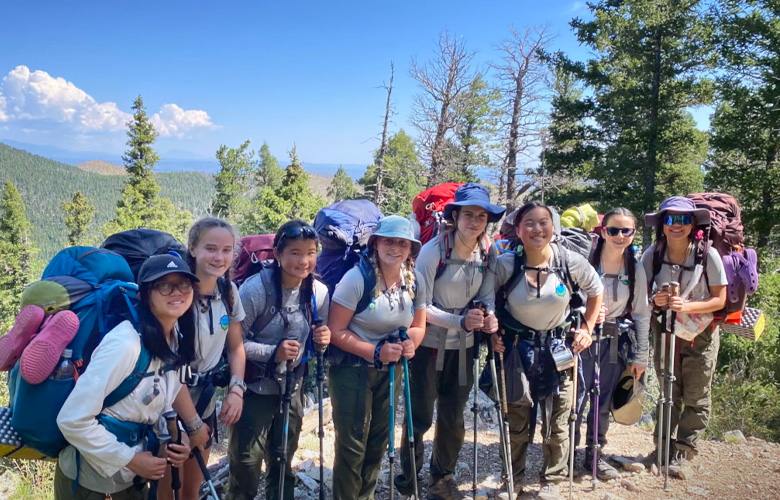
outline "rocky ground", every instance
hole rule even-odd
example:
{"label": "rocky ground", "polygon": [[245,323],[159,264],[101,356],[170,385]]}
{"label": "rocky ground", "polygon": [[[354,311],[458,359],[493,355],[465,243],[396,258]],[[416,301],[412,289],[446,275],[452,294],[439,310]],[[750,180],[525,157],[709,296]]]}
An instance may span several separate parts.
{"label": "rocky ground", "polygon": [[[702,442],[700,453],[691,464],[687,480],[669,478],[669,488],[664,490],[664,480],[636,463],[653,450],[652,435],[650,431],[638,426],[628,427],[612,424],[609,434],[610,441],[603,451],[613,457],[624,457],[620,479],[598,483],[595,492],[588,472],[575,478],[572,497],[582,500],[729,499],[780,499],[780,444],[770,443],[750,437],[739,443],[708,441]],[[492,402],[480,394],[480,408],[478,420],[478,498],[493,499],[500,490],[499,474],[500,470],[498,426]],[[297,475],[296,499],[318,499],[319,457],[319,446],[315,428],[301,437],[299,448],[292,462]],[[472,480],[472,441],[473,419],[471,411],[466,412],[466,439],[457,468],[456,477],[462,491],[470,493]],[[538,476],[542,461],[538,429],[535,443],[529,449],[527,474],[520,499],[533,499],[539,487]],[[227,481],[227,465],[225,455],[225,440],[215,447],[210,460],[210,465],[219,488]],[[326,427],[324,463],[326,490],[331,481],[333,458],[333,426],[329,423]],[[377,500],[388,500],[388,466],[386,458],[376,493]],[[420,480],[423,498],[426,498],[427,466],[433,434],[433,428],[425,435],[426,461]],[[396,433],[396,450],[400,448],[403,407],[399,404]],[[561,498],[569,498],[569,487],[567,482],[561,485]],[[264,499],[262,483],[257,498]],[[316,422],[316,406],[311,417]],[[332,498],[328,489],[325,498]],[[396,457],[396,472],[400,468]],[[204,498],[209,497],[204,488]]]}

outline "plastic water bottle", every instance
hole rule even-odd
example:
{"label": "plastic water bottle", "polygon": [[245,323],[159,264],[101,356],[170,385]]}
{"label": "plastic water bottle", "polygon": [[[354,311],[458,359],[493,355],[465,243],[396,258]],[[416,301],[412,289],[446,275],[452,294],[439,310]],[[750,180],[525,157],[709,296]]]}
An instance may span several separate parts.
{"label": "plastic water bottle", "polygon": [[74,378],[74,364],[72,360],[72,349],[64,349],[61,360],[57,367],[52,374],[50,378],[55,379],[69,379]]}

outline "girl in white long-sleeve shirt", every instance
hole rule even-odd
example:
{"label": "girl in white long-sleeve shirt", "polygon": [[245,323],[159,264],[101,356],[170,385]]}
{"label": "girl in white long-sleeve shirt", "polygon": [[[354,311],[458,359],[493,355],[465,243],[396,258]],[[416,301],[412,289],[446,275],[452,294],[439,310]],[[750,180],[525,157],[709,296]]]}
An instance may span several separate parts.
{"label": "girl in white long-sleeve shirt", "polygon": [[[195,315],[192,306],[196,277],[181,258],[171,255],[159,255],[146,260],[139,273],[139,333],[129,320],[121,323],[107,334],[93,353],[89,364],[62,408],[57,419],[58,426],[69,444],[60,454],[54,482],[54,499],[144,499],[144,492],[133,484],[137,475],[144,481],[162,479],[168,462],[178,467],[187,459],[190,449],[188,444],[168,444],[167,458],[158,458],[145,449],[148,432],[164,433],[165,423],[161,418],[163,412],[170,409],[180,390],[179,370],[166,368],[177,368],[194,358]],[[127,397],[104,409],[104,401],[133,371],[142,349],[142,345],[152,356],[147,372],[155,375],[145,377]],[[140,434],[137,438],[119,428],[130,428]]]}

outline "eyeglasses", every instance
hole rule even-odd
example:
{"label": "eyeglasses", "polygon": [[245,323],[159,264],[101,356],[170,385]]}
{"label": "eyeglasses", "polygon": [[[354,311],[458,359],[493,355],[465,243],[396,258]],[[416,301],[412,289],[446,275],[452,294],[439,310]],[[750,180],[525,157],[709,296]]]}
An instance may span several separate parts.
{"label": "eyeglasses", "polygon": [[637,229],[633,228],[607,227],[603,228],[609,236],[615,237],[619,234],[625,237],[630,237],[634,235]]}
{"label": "eyeglasses", "polygon": [[308,225],[298,225],[296,226],[290,227],[283,231],[281,235],[283,238],[290,239],[296,239],[301,237],[302,234],[305,239],[316,239],[317,236],[316,231],[314,228]]}
{"label": "eyeglasses", "polygon": [[685,225],[689,225],[693,223],[693,216],[685,214],[676,214],[674,215],[666,215],[664,218],[664,225],[671,226],[676,224]]}
{"label": "eyeglasses", "polygon": [[185,280],[177,283],[165,282],[160,282],[153,284],[151,288],[158,291],[162,296],[170,296],[173,292],[174,288],[178,290],[182,294],[186,294],[190,293],[193,289],[193,285],[191,281]]}

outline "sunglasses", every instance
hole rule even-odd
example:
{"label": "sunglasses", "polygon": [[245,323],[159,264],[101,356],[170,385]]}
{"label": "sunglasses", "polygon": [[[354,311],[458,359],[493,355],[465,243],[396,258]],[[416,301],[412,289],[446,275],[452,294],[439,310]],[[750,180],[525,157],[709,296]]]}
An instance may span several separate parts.
{"label": "sunglasses", "polygon": [[291,227],[282,232],[282,237],[288,239],[296,239],[302,237],[308,239],[316,239],[317,236],[316,231],[314,228],[308,225],[300,225],[298,226]]}
{"label": "sunglasses", "polygon": [[186,280],[177,283],[165,282],[160,282],[153,284],[151,288],[158,291],[162,296],[170,296],[173,292],[174,288],[178,290],[182,294],[186,294],[190,293],[193,289],[193,284],[190,280]]}
{"label": "sunglasses", "polygon": [[668,226],[672,226],[676,224],[685,225],[689,225],[693,223],[693,216],[684,214],[677,214],[675,215],[665,215],[663,221],[664,219],[664,225]]}
{"label": "sunglasses", "polygon": [[630,237],[634,235],[637,229],[632,228],[608,227],[603,228],[609,236],[615,237],[619,234],[625,237]]}

